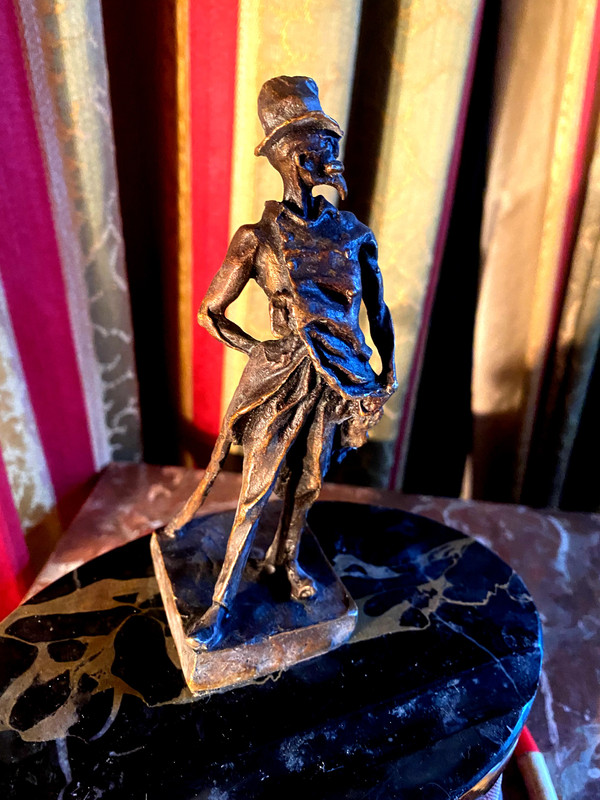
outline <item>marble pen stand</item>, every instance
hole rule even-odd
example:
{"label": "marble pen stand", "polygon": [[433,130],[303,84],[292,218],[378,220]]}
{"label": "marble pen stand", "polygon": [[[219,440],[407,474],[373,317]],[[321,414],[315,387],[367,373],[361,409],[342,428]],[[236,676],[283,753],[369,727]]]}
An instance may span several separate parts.
{"label": "marble pen stand", "polygon": [[224,627],[223,637],[215,647],[209,650],[199,648],[190,635],[190,629],[210,605],[216,580],[221,567],[234,515],[233,511],[205,516],[192,520],[173,536],[167,536],[161,529],[151,536],[151,552],[158,583],[186,682],[191,691],[198,695],[247,683],[327,652],[342,644],[351,634],[356,624],[357,610],[353,600],[325,557],[314,535],[308,529],[303,534],[299,559],[301,565],[315,582],[318,593],[308,601],[297,602],[289,598],[289,586],[281,574],[261,575],[258,570],[269,546],[281,512],[280,503],[270,503],[261,517],[241,584]]}
{"label": "marble pen stand", "polygon": [[307,793],[325,800],[347,800],[368,796],[370,800],[472,800],[486,792],[511,753],[534,699],[541,666],[540,620],[525,585],[511,567],[474,539],[439,523],[398,510],[343,502],[315,504],[308,519],[324,552],[356,602],[359,616],[354,633],[341,647],[239,688],[195,698],[185,684],[154,574],[147,536],[103,554],[55,581],[13,612],[0,626],[0,792],[7,797],[81,800],[94,797],[134,800],[297,797]]}

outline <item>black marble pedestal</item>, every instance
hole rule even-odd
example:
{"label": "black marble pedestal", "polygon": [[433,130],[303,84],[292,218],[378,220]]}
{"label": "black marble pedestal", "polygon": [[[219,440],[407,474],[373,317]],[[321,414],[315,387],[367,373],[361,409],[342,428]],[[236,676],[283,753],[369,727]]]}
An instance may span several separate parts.
{"label": "black marble pedestal", "polygon": [[360,505],[323,503],[315,505],[309,521],[324,550],[359,606],[359,623],[350,641],[338,649],[257,683],[194,701],[184,684],[152,571],[148,539],[139,540],[91,561],[55,583],[12,614],[0,627],[0,790],[9,798],[120,798],[139,799],[299,797],[308,792],[318,798],[394,798],[432,800],[462,797],[501,765],[511,751],[533,700],[541,663],[540,625],[533,603],[519,577],[489,550],[464,535],[431,521],[401,512]]}

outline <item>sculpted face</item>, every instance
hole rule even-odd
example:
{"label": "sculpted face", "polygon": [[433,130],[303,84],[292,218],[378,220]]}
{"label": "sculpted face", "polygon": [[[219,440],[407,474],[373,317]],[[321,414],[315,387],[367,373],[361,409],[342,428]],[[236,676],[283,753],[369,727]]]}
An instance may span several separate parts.
{"label": "sculpted face", "polygon": [[305,146],[296,151],[294,155],[294,160],[298,168],[301,179],[309,186],[329,185],[334,187],[339,193],[341,198],[345,199],[347,191],[346,183],[343,177],[344,166],[339,157],[339,141],[338,137],[326,131],[318,131],[304,134]]}
{"label": "sculpted face", "polygon": [[291,167],[295,169],[300,180],[311,189],[317,186],[326,185],[334,187],[342,199],[346,199],[347,187],[343,174],[344,166],[339,157],[339,139],[336,135],[325,130],[309,131],[305,130],[290,133],[281,140],[276,148],[276,157],[272,161],[273,165],[284,175]]}

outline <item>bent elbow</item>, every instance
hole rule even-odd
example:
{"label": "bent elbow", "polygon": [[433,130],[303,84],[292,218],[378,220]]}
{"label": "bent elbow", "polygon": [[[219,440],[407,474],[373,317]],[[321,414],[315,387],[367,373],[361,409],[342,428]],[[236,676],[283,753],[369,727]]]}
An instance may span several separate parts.
{"label": "bent elbow", "polygon": [[211,310],[208,302],[204,301],[198,310],[197,321],[199,325],[214,334],[215,330],[215,324],[214,320],[215,314]]}

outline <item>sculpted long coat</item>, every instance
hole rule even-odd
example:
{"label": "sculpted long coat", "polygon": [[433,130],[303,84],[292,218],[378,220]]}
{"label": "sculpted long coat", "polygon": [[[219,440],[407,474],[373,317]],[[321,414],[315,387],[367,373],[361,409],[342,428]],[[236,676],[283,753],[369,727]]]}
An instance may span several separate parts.
{"label": "sculpted long coat", "polygon": [[[341,447],[357,447],[365,441],[367,429],[378,420],[380,413],[367,412],[360,400],[389,394],[393,375],[393,332],[389,312],[383,301],[382,281],[377,262],[377,245],[372,232],[349,212],[340,211],[322,197],[316,219],[308,221],[296,215],[280,202],[268,201],[259,224],[242,227],[234,237],[223,265],[210,287],[199,314],[199,321],[221,340],[235,347],[236,343],[229,339],[223,323],[226,309],[250,279],[255,279],[268,297],[273,340],[255,344],[223,421],[220,438],[222,444],[242,441],[242,434],[252,420],[253,414],[282,412],[294,406],[302,416],[302,404],[306,405],[306,416],[314,411],[315,403],[328,402],[328,412],[342,428]],[[375,373],[370,363],[371,352],[358,322],[362,299],[366,307],[373,340],[381,356],[383,367],[381,377]]]}

